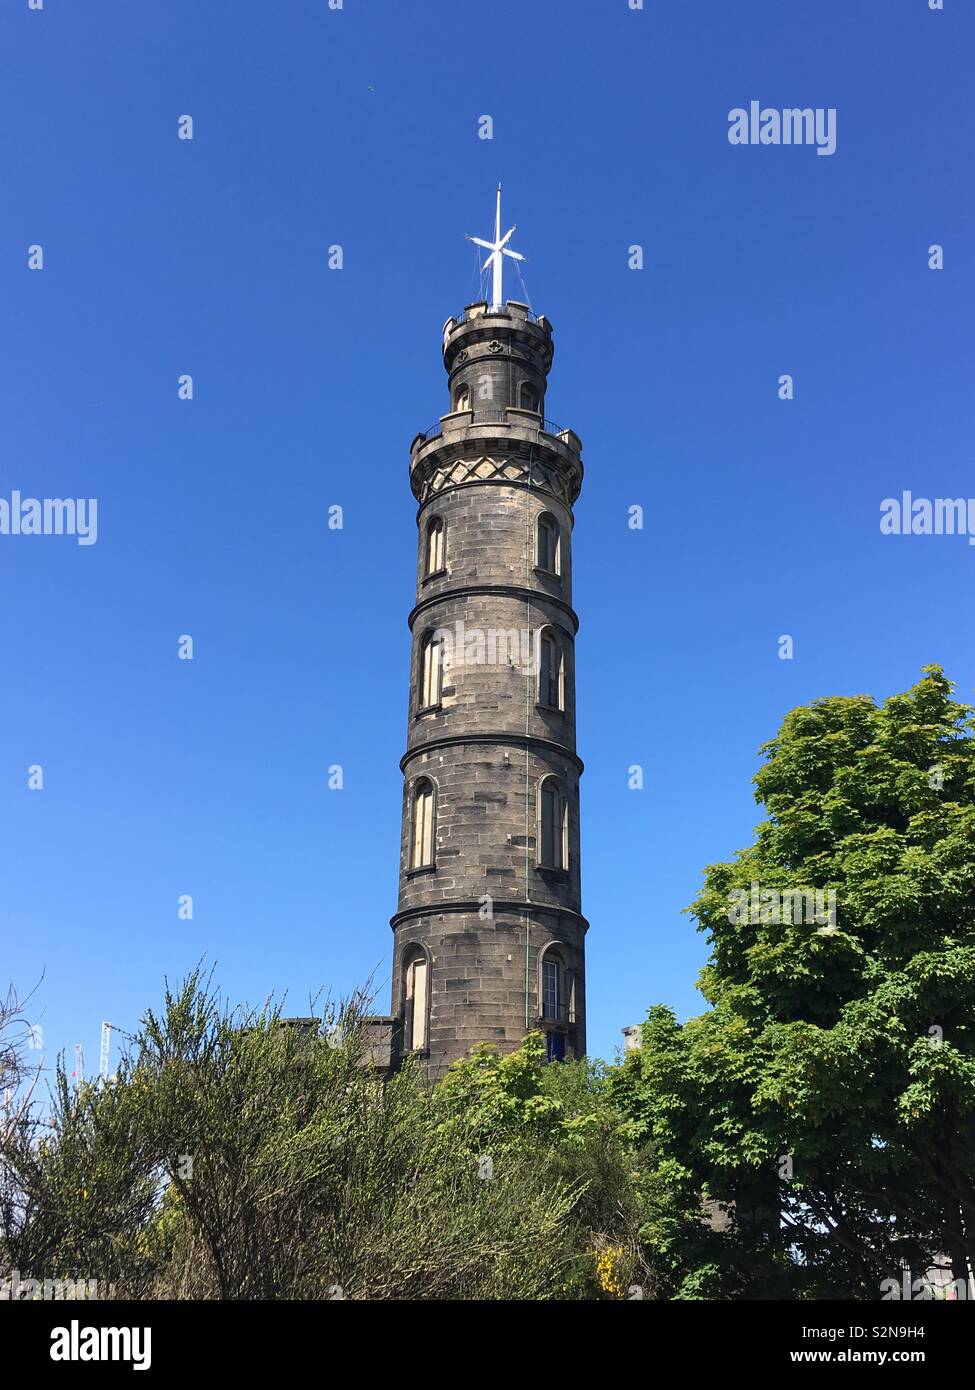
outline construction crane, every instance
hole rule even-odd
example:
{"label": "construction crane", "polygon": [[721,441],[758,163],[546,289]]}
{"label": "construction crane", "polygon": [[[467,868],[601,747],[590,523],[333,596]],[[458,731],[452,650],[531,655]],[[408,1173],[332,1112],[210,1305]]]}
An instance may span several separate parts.
{"label": "construction crane", "polygon": [[101,1035],[99,1069],[99,1077],[102,1084],[108,1080],[108,1074],[112,1024],[103,1020],[101,1027]]}

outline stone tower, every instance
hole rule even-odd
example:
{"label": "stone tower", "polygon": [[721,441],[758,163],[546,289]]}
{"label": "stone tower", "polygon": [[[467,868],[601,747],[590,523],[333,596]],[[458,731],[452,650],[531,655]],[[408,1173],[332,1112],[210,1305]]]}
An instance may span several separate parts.
{"label": "stone tower", "polygon": [[393,919],[393,1059],[418,1051],[428,1077],[435,1078],[479,1040],[513,1051],[528,1030],[543,1030],[550,1060],[585,1053],[585,918],[580,914],[579,779],[583,768],[575,750],[575,635],[579,624],[571,603],[573,507],[583,478],[579,437],[544,418],[545,390],[553,355],[552,324],[512,300],[501,306],[473,303],[443,327],[443,356],[449,384],[449,409],[435,428],[413,439],[409,479],[419,506],[416,602],[410,615],[412,658],[403,797],[399,901]]}

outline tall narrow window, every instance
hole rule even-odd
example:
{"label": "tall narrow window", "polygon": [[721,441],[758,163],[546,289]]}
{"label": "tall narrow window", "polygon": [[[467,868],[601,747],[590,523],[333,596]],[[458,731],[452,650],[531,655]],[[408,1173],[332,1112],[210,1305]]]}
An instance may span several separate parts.
{"label": "tall narrow window", "polygon": [[519,404],[522,409],[537,412],[539,407],[539,399],[538,392],[534,385],[529,382],[522,382],[519,393]]}
{"label": "tall narrow window", "polygon": [[550,514],[541,514],[538,519],[537,530],[536,563],[538,568],[555,574],[559,573],[559,526]]}
{"label": "tall narrow window", "polygon": [[457,389],[454,396],[454,411],[457,412],[470,410],[470,403],[471,399],[469,386],[465,385],[461,385]]}
{"label": "tall narrow window", "polygon": [[433,517],[427,525],[426,542],[425,575],[428,577],[444,570],[445,536],[444,523],[442,517]]}
{"label": "tall narrow window", "polygon": [[420,659],[419,710],[429,709],[440,704],[442,688],[442,641],[434,632],[424,638],[421,648]]}
{"label": "tall narrow window", "polygon": [[553,775],[543,779],[539,792],[538,835],[538,862],[541,867],[561,870],[567,868],[567,804],[557,780]]}
{"label": "tall narrow window", "polygon": [[425,956],[419,954],[406,966],[406,1006],[404,1022],[405,1042],[407,1050],[424,1049],[426,1042],[427,1008],[427,984],[428,964]]}
{"label": "tall narrow window", "polygon": [[429,867],[433,866],[433,856],[435,839],[434,828],[434,791],[432,783],[427,779],[421,779],[415,786],[413,794],[411,864],[412,869]]}
{"label": "tall narrow window", "polygon": [[562,1001],[562,971],[560,962],[554,955],[550,954],[543,960],[543,1006],[542,1015],[545,1020],[558,1021],[560,1017]]}
{"label": "tall narrow window", "polygon": [[539,638],[539,683],[538,704],[558,711],[563,708],[562,654],[561,646],[551,629],[543,629]]}

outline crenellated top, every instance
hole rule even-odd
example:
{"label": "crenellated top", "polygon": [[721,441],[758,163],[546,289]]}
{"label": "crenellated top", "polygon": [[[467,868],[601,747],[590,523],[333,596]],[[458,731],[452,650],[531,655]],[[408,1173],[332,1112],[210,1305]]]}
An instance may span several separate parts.
{"label": "crenellated top", "polygon": [[485,301],[466,306],[463,318],[450,318],[444,326],[443,357],[449,381],[451,411],[499,410],[512,407],[543,415],[546,380],[553,358],[552,326],[544,317],[533,315],[525,304],[510,300],[503,309],[490,310]]}
{"label": "crenellated top", "polygon": [[503,309],[490,310],[486,301],[476,301],[466,306],[460,315],[455,315],[448,319],[444,326],[444,352],[446,357],[447,341],[454,331],[464,325],[481,319],[506,321],[511,320],[526,322],[535,326],[551,340],[553,328],[551,321],[544,315],[535,314],[525,303],[508,300]]}

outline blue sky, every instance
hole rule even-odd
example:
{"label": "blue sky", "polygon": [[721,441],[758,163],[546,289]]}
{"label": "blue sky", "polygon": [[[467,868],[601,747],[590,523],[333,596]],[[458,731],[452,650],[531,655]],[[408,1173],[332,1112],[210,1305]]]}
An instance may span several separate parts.
{"label": "blue sky", "polygon": [[[693,1014],[706,944],[685,915],[706,865],[751,842],[757,750],[790,708],[823,694],[901,691],[933,660],[971,697],[973,548],[961,537],[881,537],[881,499],[973,495],[971,69],[975,8],[958,0],[933,13],[925,0],[649,1],[641,13],[622,0],[496,0],[490,5],[351,0],[332,12],[324,0],[145,0],[140,4],[9,0],[0,16],[5,183],[0,215],[0,281],[4,310],[0,495],[98,497],[98,540],[0,536],[5,663],[0,703],[1,981],[31,988],[48,1058],[80,1041],[93,1068],[102,1018],[129,1029],[163,984],[206,956],[228,998],[253,1002],[283,990],[296,1014],[320,985],[342,994],[373,973],[385,1009],[396,876],[416,534],[407,474],[409,440],[447,408],[440,325],[479,291],[469,233],[489,232],[494,184],[503,181],[533,307],[553,320],[557,345],[546,413],[581,434],[587,473],[574,536],[578,674],[590,1051],[607,1057],[653,1001]],[[837,149],[731,146],[727,113],[756,99],[766,107],[836,107]],[[177,400],[179,374],[194,375],[194,401]],[[194,636],[195,660],[176,660],[181,633]],[[929,244],[945,246],[945,270],[928,269]],[[644,765],[645,790],[627,789],[630,764]],[[44,766],[44,791],[27,790],[29,765]],[[44,246],[44,270],[27,270],[27,247]],[[327,530],[329,505],[345,508],[344,531]],[[327,790],[331,763],[344,766],[345,790]],[[177,898],[194,895],[194,920],[177,919]],[[780,374],[794,375],[795,400],[778,399]],[[644,530],[626,528],[630,505],[645,507]],[[328,246],[343,245],[344,269],[328,271]],[[645,270],[627,268],[630,245],[644,246]],[[794,637],[795,659],[778,660],[779,635]],[[193,115],[193,142],[176,139],[182,114]],[[494,140],[477,139],[480,115],[494,117]]]}

